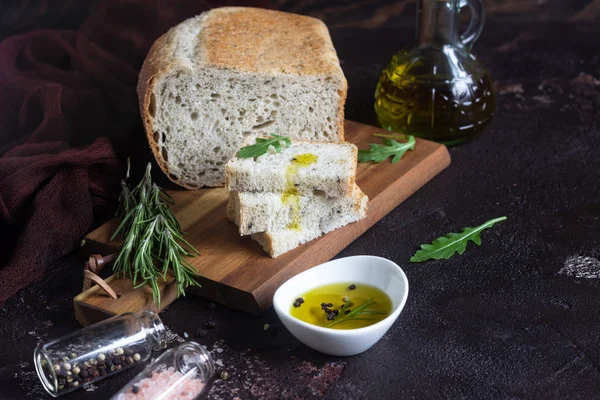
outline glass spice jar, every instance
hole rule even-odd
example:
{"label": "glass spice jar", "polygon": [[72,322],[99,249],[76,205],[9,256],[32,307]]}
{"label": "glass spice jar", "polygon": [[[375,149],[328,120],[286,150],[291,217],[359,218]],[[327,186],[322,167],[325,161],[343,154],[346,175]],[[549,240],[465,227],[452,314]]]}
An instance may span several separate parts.
{"label": "glass spice jar", "polygon": [[64,394],[112,375],[148,359],[152,351],[166,348],[166,330],[158,315],[152,311],[144,311],[139,314],[125,313],[89,326],[46,344],[39,345],[34,352],[34,363],[38,376],[47,392],[56,397]]}
{"label": "glass spice jar", "polygon": [[175,400],[192,400],[198,398],[204,390],[209,380],[213,377],[215,370],[214,361],[206,349],[194,342],[188,342],[166,351],[161,356],[151,363],[140,373],[116,394],[110,400],[144,400],[148,399]]}

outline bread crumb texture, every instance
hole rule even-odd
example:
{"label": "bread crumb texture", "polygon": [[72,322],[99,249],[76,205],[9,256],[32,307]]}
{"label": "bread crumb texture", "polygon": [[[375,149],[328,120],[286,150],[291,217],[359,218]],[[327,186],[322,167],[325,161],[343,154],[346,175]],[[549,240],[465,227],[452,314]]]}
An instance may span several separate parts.
{"label": "bread crumb texture", "polygon": [[325,25],[317,19],[283,12],[243,7],[226,7],[215,9],[185,21],[170,30],[155,42],[142,67],[138,88],[141,111],[149,142],[158,163],[171,180],[185,187],[219,186],[224,183],[224,166],[246,139],[275,133],[295,139],[339,142],[344,140],[343,113],[347,84]]}

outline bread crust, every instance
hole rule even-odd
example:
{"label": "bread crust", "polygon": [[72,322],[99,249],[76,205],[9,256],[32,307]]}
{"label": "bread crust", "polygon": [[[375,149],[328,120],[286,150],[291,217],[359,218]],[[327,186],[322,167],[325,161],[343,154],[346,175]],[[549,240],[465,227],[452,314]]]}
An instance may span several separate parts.
{"label": "bread crust", "polygon": [[[154,42],[142,66],[139,76],[137,90],[141,115],[148,142],[159,166],[171,181],[191,190],[197,188],[186,183],[170,172],[167,159],[163,156],[158,145],[153,124],[156,107],[154,92],[158,80],[179,70],[188,70],[191,62],[193,67],[208,67],[234,70],[240,72],[268,74],[319,75],[338,78],[340,87],[338,91],[340,98],[338,110],[338,140],[344,142],[344,106],[347,95],[347,82],[340,65],[327,28],[323,22],[315,18],[272,10],[244,7],[224,7],[211,10],[187,20],[172,28]],[[175,56],[178,39],[186,34],[186,29],[192,27],[200,28],[192,59],[188,60]]]}
{"label": "bread crust", "polygon": [[[151,113],[151,107],[152,98],[157,79],[159,77],[167,74],[177,67],[173,62],[171,55],[175,49],[175,44],[177,33],[177,26],[172,28],[154,42],[143,64],[139,74],[137,89],[140,111],[147,139],[152,152],[159,166],[168,178],[175,183],[189,189],[193,188],[184,182],[180,182],[174,175],[170,173],[167,162],[159,150],[158,144],[154,137],[154,131],[153,123],[154,117]],[[156,108],[156,104],[154,104],[154,111]]]}

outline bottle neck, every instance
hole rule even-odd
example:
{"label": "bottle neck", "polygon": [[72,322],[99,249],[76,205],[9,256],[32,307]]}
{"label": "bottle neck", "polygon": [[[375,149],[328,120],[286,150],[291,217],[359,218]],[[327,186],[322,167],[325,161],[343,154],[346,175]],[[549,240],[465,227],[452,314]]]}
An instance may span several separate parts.
{"label": "bottle neck", "polygon": [[458,34],[457,30],[458,0],[418,0],[417,7],[417,41],[420,46],[433,46],[456,45],[458,42]]}
{"label": "bottle neck", "polygon": [[206,349],[195,342],[188,342],[179,346],[175,351],[175,366],[179,372],[185,375],[192,371],[194,375],[206,382],[212,378],[215,372],[215,364],[210,354]]}
{"label": "bottle neck", "polygon": [[166,348],[167,344],[167,336],[166,329],[158,315],[153,311],[146,310],[137,315],[137,316],[143,327],[146,333],[146,336],[153,350],[157,351]]}

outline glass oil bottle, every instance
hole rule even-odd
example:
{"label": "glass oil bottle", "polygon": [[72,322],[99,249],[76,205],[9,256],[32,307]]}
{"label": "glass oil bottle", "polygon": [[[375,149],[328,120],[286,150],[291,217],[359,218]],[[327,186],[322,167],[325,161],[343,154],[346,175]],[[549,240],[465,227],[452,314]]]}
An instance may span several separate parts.
{"label": "glass oil bottle", "polygon": [[[469,141],[476,137],[492,119],[495,111],[495,99],[492,82],[488,73],[470,51],[471,46],[479,36],[483,27],[485,11],[481,0],[418,0],[417,11],[417,38],[414,44],[394,55],[391,61],[382,73],[375,92],[375,109],[379,123],[386,129],[451,145]],[[463,35],[458,35],[458,16],[462,6],[469,6],[472,14],[469,26]]]}

